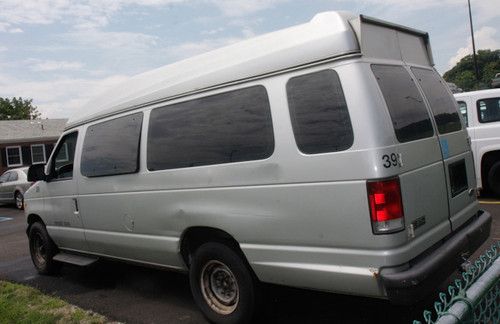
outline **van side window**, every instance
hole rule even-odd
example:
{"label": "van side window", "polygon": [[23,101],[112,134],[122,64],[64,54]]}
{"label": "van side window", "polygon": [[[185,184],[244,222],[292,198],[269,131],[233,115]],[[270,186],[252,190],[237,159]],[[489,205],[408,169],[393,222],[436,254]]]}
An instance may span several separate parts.
{"label": "van side window", "polygon": [[491,122],[500,121],[500,98],[490,98],[488,99],[482,99],[477,101],[478,120],[482,123],[486,123]]}
{"label": "van side window", "polygon": [[444,82],[434,70],[430,70],[419,68],[410,68],[418,80],[428,101],[432,111],[440,134],[444,134],[461,130],[462,127],[454,99],[447,89],[447,85],[444,84]]}
{"label": "van side window", "polygon": [[335,152],[345,150],[352,146],[354,137],[349,114],[341,84],[337,73],[332,70],[325,70],[291,78],[286,85],[289,108],[296,143],[301,152],[308,154],[315,154],[329,152]]}
{"label": "van side window", "polygon": [[140,139],[143,115],[141,112],[133,114],[96,124],[88,127],[83,145],[81,163],[81,174],[88,177],[106,176],[135,173],[139,170],[139,154]]}
{"label": "van side window", "polygon": [[463,101],[458,101],[459,110],[464,120],[466,126],[470,126],[468,124],[467,107],[467,104]]}
{"label": "van side window", "polygon": [[396,136],[399,142],[407,142],[433,136],[434,132],[430,118],[427,109],[414,81],[406,70],[401,66],[377,65],[372,65],[372,69],[385,100],[391,117]]}
{"label": "van side window", "polygon": [[78,134],[77,132],[73,132],[64,136],[56,148],[51,163],[50,178],[54,180],[69,179],[73,178],[73,167],[75,151]]}
{"label": "van side window", "polygon": [[147,166],[150,171],[159,170],[257,160],[268,158],[274,152],[274,139],[270,107],[266,89],[262,86],[251,87],[209,96],[172,105],[158,108],[152,110],[150,116],[147,153]]}

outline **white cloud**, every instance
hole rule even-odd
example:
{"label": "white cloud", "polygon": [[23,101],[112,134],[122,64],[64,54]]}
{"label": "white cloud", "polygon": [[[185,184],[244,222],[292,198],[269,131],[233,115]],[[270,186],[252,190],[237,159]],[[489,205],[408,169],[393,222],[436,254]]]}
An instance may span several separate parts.
{"label": "white cloud", "polygon": [[159,37],[141,33],[127,32],[106,32],[94,29],[83,30],[67,33],[64,37],[72,41],[77,45],[88,47],[106,49],[113,49],[117,50],[124,49],[128,51],[133,50],[142,50],[150,48],[156,45]]}
{"label": "white cloud", "polygon": [[[332,3],[344,2],[355,3],[362,5],[369,5],[372,12],[376,12],[383,16],[388,17],[392,20],[397,20],[401,18],[401,15],[406,15],[411,14],[415,11],[432,10],[443,10],[462,11],[464,16],[468,14],[466,0],[410,0],[332,0]],[[483,24],[495,18],[500,17],[500,0],[471,0],[472,13],[475,24]]]}
{"label": "white cloud", "polygon": [[217,28],[208,30],[205,30],[200,33],[203,35],[213,35],[223,32],[225,29],[221,27]]}
{"label": "white cloud", "polygon": [[20,28],[13,28],[8,31],[10,33],[23,33],[23,30]]}
{"label": "white cloud", "polygon": [[36,71],[44,72],[49,71],[56,71],[63,70],[70,71],[81,70],[83,66],[82,62],[70,61],[60,61],[48,60],[44,61],[36,59],[31,59],[27,62],[30,66],[31,70]]}
{"label": "white cloud", "polygon": [[10,23],[0,22],[0,32],[15,33],[21,33],[24,31],[20,28],[18,28],[12,27],[12,25]]}
{"label": "white cloud", "polygon": [[228,16],[242,16],[250,14],[266,9],[273,7],[280,3],[287,2],[290,0],[226,0],[208,0],[212,3],[219,8],[222,12]]}
{"label": "white cloud", "polygon": [[[475,36],[476,50],[483,49],[496,49],[500,48],[500,41],[494,36],[497,34],[497,30],[492,27],[486,26],[474,32]],[[472,40],[470,35],[467,40],[467,45],[458,49],[456,55],[451,58],[448,62],[448,67],[451,68],[457,63],[464,57],[472,53]]]}
{"label": "white cloud", "polygon": [[130,77],[123,75],[115,75],[100,79],[70,78],[61,78],[49,81],[26,81],[16,79],[10,76],[0,75],[0,88],[4,97],[20,96],[24,98],[33,98],[34,104],[38,106],[43,118],[62,118],[75,116],[84,113],[81,109],[90,99],[128,79]]}
{"label": "white cloud", "polygon": [[56,23],[64,23],[79,29],[92,29],[99,28],[109,25],[111,16],[129,6],[135,6],[158,7],[175,4],[185,3],[198,4],[209,3],[217,7],[227,16],[242,16],[273,7],[277,4],[290,1],[291,0],[83,0],[79,1],[75,0],[2,0],[0,3],[0,32],[4,31],[18,32],[23,31],[15,26],[22,25],[44,25]]}
{"label": "white cloud", "polygon": [[80,28],[93,28],[106,26],[109,22],[110,17],[115,13],[127,6],[133,5],[148,6],[158,6],[176,3],[185,2],[185,0],[85,0],[81,1],[69,0],[2,0],[0,3],[0,24],[6,23],[11,25],[28,24],[51,24],[57,22],[62,22],[70,24]]}

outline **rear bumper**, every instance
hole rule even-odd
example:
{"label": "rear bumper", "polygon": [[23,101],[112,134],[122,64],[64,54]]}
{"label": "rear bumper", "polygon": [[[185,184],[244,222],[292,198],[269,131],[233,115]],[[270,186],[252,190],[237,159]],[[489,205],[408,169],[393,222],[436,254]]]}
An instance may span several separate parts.
{"label": "rear bumper", "polygon": [[464,262],[464,258],[469,256],[473,253],[485,242],[489,235],[492,221],[491,215],[485,211],[479,211],[467,225],[447,239],[443,244],[431,252],[418,257],[410,262],[408,270],[398,271],[388,268],[381,270],[380,277],[382,282],[386,290],[389,300],[394,303],[401,304],[410,304],[421,300],[431,292],[449,276],[460,265]]}

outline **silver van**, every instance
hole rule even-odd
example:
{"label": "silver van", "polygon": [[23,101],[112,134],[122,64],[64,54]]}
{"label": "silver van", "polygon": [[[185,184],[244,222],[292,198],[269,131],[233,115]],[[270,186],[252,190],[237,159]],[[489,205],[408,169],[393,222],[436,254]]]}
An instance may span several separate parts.
{"label": "silver van", "polygon": [[435,70],[427,33],[367,17],[328,11],[315,16],[310,22],[255,38],[139,75],[84,108],[90,115],[71,121],[57,144],[45,168],[32,166],[28,177],[38,181],[26,194],[25,206],[32,259],[40,274],[54,273],[62,261],[85,266],[103,257],[188,272],[194,299],[209,321],[220,323],[242,323],[250,321],[258,308],[260,282],[264,282],[339,293],[388,299],[397,303],[412,303],[432,291],[488,238],[492,216],[478,208],[473,160],[458,107],[445,83]]}

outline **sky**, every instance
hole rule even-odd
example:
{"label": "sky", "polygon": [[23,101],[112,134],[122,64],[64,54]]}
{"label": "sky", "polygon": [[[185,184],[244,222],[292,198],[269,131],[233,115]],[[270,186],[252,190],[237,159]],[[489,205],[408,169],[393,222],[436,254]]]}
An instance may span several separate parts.
{"label": "sky", "polygon": [[[79,0],[0,0],[0,97],[15,97],[31,98],[44,118],[70,118],[82,114],[82,108],[87,101],[137,74],[241,40],[309,21],[316,13],[334,10],[346,10],[358,14],[364,14],[429,32],[436,68],[440,73],[444,73],[464,56],[472,52],[467,6],[467,0]],[[500,0],[471,0],[477,49],[500,49]]]}

